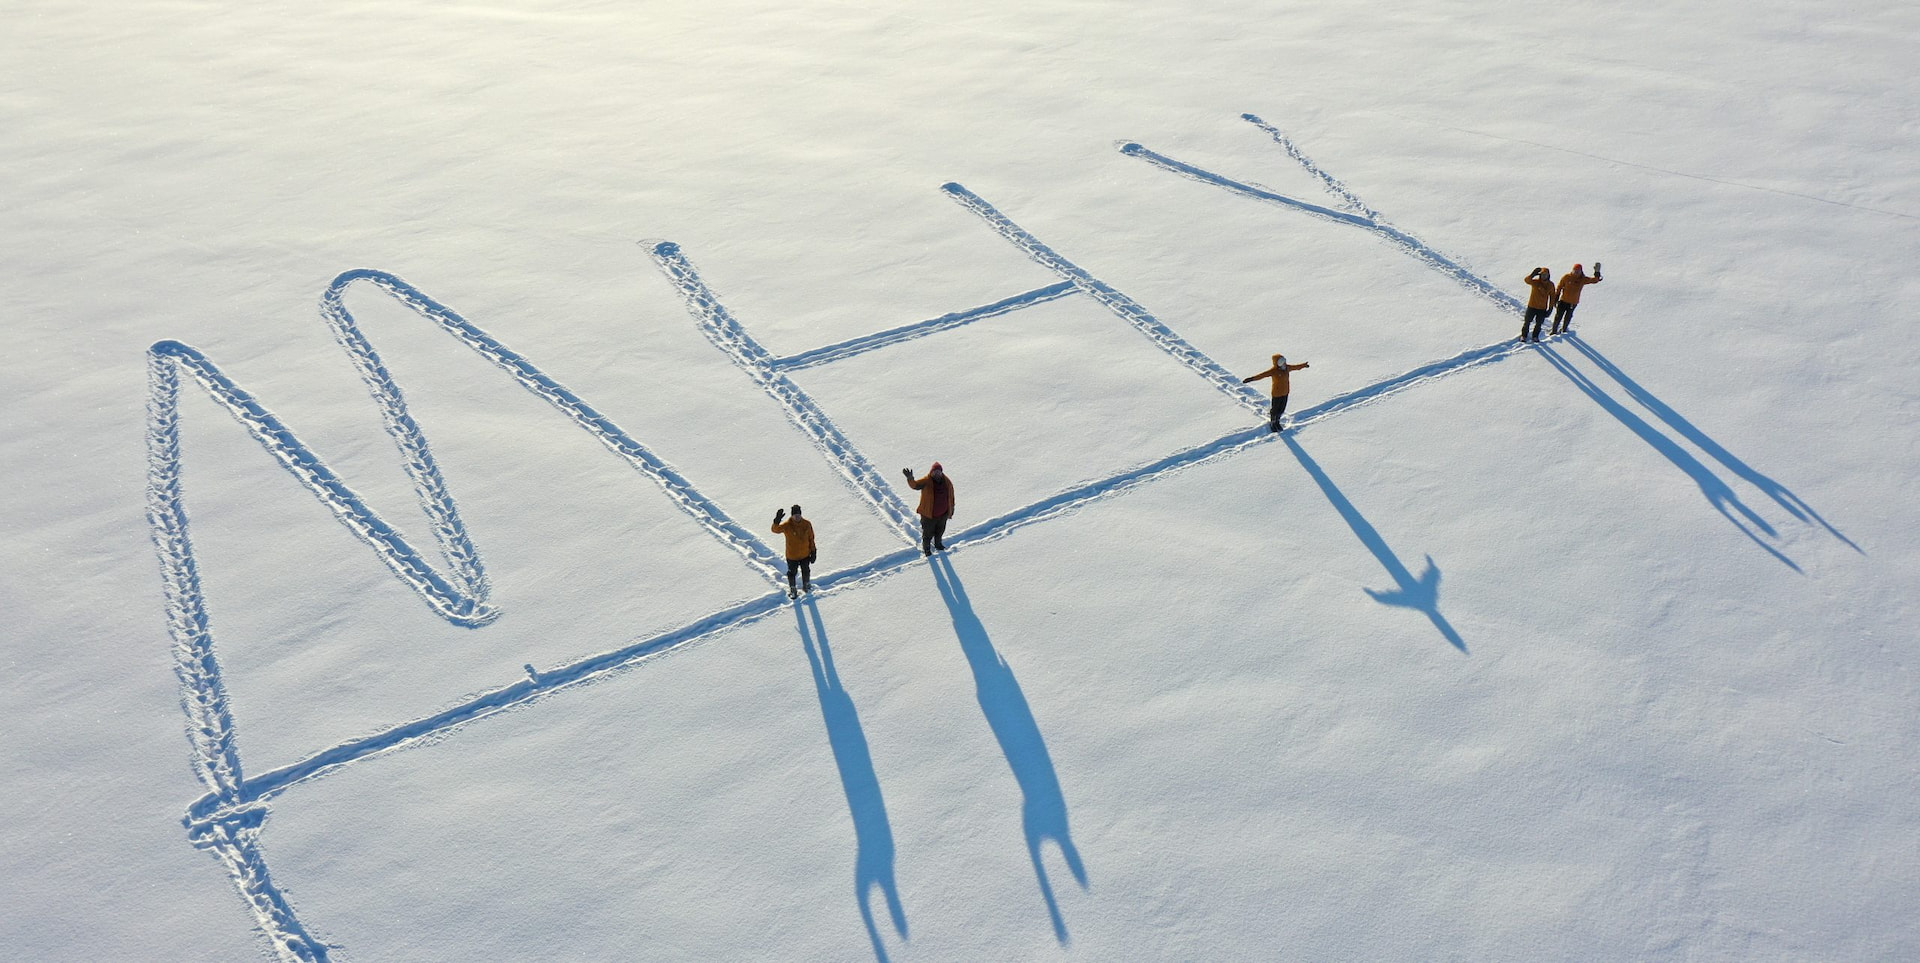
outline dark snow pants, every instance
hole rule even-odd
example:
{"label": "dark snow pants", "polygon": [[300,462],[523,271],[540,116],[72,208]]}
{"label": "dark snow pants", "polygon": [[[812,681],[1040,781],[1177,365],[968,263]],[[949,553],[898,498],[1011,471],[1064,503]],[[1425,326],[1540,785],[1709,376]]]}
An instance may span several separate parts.
{"label": "dark snow pants", "polygon": [[1542,324],[1548,316],[1549,308],[1527,308],[1524,313],[1520,336],[1521,341],[1538,341],[1540,336]]}
{"label": "dark snow pants", "polygon": [[810,563],[808,559],[788,559],[786,577],[789,584],[790,590],[794,589],[796,573],[801,577],[800,585],[810,590]]}
{"label": "dark snow pants", "polygon": [[1272,398],[1272,406],[1270,418],[1270,431],[1275,432],[1280,431],[1282,417],[1286,409],[1289,396],[1281,395]]}
{"label": "dark snow pants", "polygon": [[1557,335],[1570,329],[1570,319],[1577,305],[1562,301],[1557,305],[1551,330],[1551,334]]}
{"label": "dark snow pants", "polygon": [[930,554],[934,549],[945,550],[943,539],[948,519],[944,517],[938,518],[931,518],[924,516],[920,516],[923,553]]}

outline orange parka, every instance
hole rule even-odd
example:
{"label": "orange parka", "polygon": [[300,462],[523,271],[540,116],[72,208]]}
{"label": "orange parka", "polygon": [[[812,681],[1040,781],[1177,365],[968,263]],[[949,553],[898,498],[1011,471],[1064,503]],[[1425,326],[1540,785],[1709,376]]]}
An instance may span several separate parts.
{"label": "orange parka", "polygon": [[785,558],[794,561],[805,559],[815,552],[814,532],[810,521],[802,517],[792,517],[775,523],[772,527],[772,533],[785,535]]}
{"label": "orange parka", "polygon": [[[1556,299],[1556,287],[1551,277],[1530,274],[1525,281],[1531,288],[1527,309],[1544,310],[1552,307]],[[1564,280],[1560,283],[1565,284]]]}
{"label": "orange parka", "polygon": [[909,486],[921,493],[916,511],[919,516],[927,518],[950,518],[954,513],[956,502],[953,483],[941,470],[916,479],[909,478]]}
{"label": "orange parka", "polygon": [[1562,276],[1558,284],[1557,295],[1560,301],[1570,305],[1575,305],[1579,304],[1582,288],[1586,285],[1600,282],[1603,279],[1598,276],[1589,276],[1576,272],[1571,272]]}
{"label": "orange parka", "polygon": [[1276,398],[1288,396],[1290,392],[1290,372],[1308,367],[1307,363],[1295,364],[1286,364],[1283,355],[1273,355],[1274,366],[1267,370],[1243,380],[1243,384],[1266,378],[1272,378],[1271,396]]}

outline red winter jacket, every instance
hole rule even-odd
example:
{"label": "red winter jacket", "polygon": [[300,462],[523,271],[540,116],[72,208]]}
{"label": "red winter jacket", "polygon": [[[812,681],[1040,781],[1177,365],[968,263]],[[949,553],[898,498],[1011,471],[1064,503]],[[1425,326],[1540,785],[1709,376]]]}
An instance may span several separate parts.
{"label": "red winter jacket", "polygon": [[954,513],[956,501],[953,484],[943,471],[934,471],[919,479],[909,479],[909,486],[921,492],[917,511],[918,515],[928,518],[950,518]]}

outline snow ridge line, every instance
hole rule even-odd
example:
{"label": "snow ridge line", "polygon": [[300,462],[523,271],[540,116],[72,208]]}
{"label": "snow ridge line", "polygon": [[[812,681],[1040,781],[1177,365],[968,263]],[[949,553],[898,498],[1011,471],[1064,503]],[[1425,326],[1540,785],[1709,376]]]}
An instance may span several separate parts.
{"label": "snow ridge line", "polygon": [[779,371],[798,370],[850,358],[870,351],[915,339],[970,323],[1061,298],[1079,292],[1071,282],[1061,282],[1029,291],[985,305],[898,327],[776,359],[772,366]]}
{"label": "snow ridge line", "polygon": [[157,351],[150,351],[148,359],[150,394],[147,437],[149,468],[147,506],[150,534],[160,559],[176,675],[182,684],[182,704],[196,777],[213,792],[226,800],[238,800],[243,773],[234,739],[233,722],[214,652],[200,578],[188,534],[182,496],[177,371],[172,361]]}
{"label": "snow ridge line", "polygon": [[1284,195],[1196,167],[1155,152],[1135,142],[1125,142],[1118,147],[1121,153],[1137,158],[1182,176],[1259,200],[1271,202],[1377,234],[1415,258],[1446,275],[1472,292],[1515,314],[1522,313],[1523,307],[1517,299],[1417,238],[1374,218],[1332,209]]}
{"label": "snow ridge line", "polygon": [[[343,743],[249,779],[230,797],[211,792],[190,805],[187,823],[196,833],[204,827],[245,817],[264,800],[302,782],[358,760],[415,744],[467,723],[605,675],[666,651],[762,620],[786,607],[785,593],[777,591],[622,647],[570,663],[477,695],[434,714]],[[1234,430],[1220,437],[1100,479],[1089,481],[970,527],[948,538],[953,551],[1003,538],[1024,527],[1070,514],[1093,502],[1113,497],[1168,475],[1236,454],[1279,438],[1262,426]],[[1413,386],[1516,354],[1521,347],[1515,341],[1474,349],[1333,398],[1302,411],[1292,431],[1401,392]],[[923,559],[917,544],[813,579],[816,597],[888,578]]]}
{"label": "snow ridge line", "polygon": [[[656,483],[676,506],[773,583],[784,579],[778,557],[756,534],[742,526],[678,472],[591,405],[474,324],[396,276],[384,272],[360,269],[342,273],[329,287],[322,301],[324,315],[371,385],[377,380],[391,387],[391,378],[363,338],[342,300],[345,289],[356,281],[367,281],[442,328],[507,373],[530,392],[546,401],[618,456]],[[376,394],[387,417],[410,421],[396,387],[391,389],[392,410],[378,388]]]}
{"label": "snow ridge line", "polygon": [[778,360],[761,346],[731,314],[675,243],[662,241],[648,246],[649,255],[679,290],[688,310],[709,339],[784,409],[790,421],[812,441],[848,484],[900,538],[913,545],[918,543],[917,524],[913,513],[893,488],[803,389],[778,370]]}
{"label": "snow ridge line", "polygon": [[1136,328],[1159,348],[1179,361],[1243,407],[1264,416],[1268,402],[1261,394],[1243,383],[1217,362],[1187,342],[1138,303],[1085,271],[1017,225],[992,205],[955,181],[941,186],[943,190],[1034,260],[1098,301]]}

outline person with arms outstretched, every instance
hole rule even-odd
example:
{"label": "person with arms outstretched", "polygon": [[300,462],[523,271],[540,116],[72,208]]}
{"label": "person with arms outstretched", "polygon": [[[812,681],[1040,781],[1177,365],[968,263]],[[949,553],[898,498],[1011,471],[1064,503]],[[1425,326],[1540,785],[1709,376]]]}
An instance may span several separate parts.
{"label": "person with arms outstretched", "polygon": [[1539,342],[1542,324],[1554,306],[1556,298],[1556,290],[1549,268],[1537,266],[1525,279],[1531,290],[1523,318],[1519,339],[1524,342]]}
{"label": "person with arms outstretched", "polygon": [[1273,366],[1265,371],[1244,379],[1242,383],[1247,383],[1266,378],[1272,378],[1271,392],[1272,404],[1270,419],[1270,431],[1276,433],[1282,431],[1282,418],[1286,409],[1290,390],[1290,372],[1308,368],[1310,363],[1289,364],[1283,354],[1272,355]]}
{"label": "person with arms outstretched", "polygon": [[1551,331],[1551,335],[1558,335],[1570,330],[1570,319],[1580,300],[1581,292],[1585,285],[1599,283],[1602,279],[1600,272],[1601,265],[1596,262],[1596,271],[1591,277],[1584,274],[1582,264],[1575,264],[1571,272],[1560,278],[1556,292],[1558,300]]}
{"label": "person with arms outstretched", "polygon": [[[786,519],[787,509],[777,510],[771,532],[785,536],[786,577],[789,585],[789,599],[797,598],[801,590],[811,594],[810,566],[817,558],[817,548],[814,537],[814,531],[810,521],[802,517],[802,507],[796,504],[791,507],[791,517]],[[796,573],[800,579],[799,589],[795,587]]]}
{"label": "person with arms outstretched", "polygon": [[911,469],[902,469],[910,487],[921,493],[916,512],[920,518],[923,555],[930,556],[935,549],[945,551],[943,539],[947,521],[953,516],[956,504],[953,485],[939,462],[934,462],[926,476],[916,479]]}

